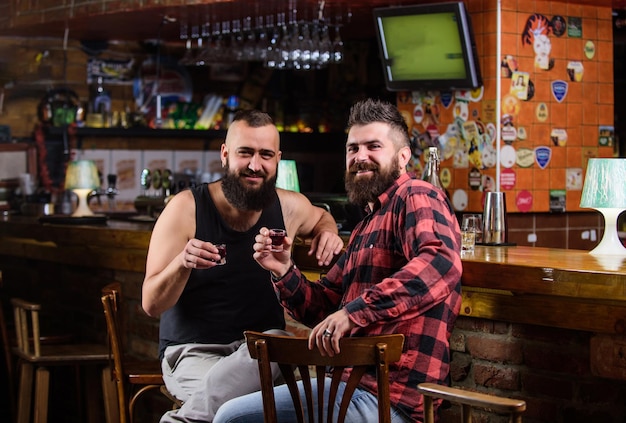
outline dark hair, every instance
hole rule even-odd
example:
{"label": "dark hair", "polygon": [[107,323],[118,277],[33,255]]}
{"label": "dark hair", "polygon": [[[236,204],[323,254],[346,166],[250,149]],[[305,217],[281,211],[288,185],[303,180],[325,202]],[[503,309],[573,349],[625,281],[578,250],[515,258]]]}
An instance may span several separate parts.
{"label": "dark hair", "polygon": [[398,137],[394,137],[394,141],[398,142],[400,146],[410,146],[410,142],[407,123],[395,105],[389,102],[383,100],[367,99],[355,103],[351,108],[348,120],[347,129],[349,129],[353,126],[358,125],[365,125],[378,122],[387,123]]}
{"label": "dark hair", "polygon": [[247,123],[247,125],[253,128],[256,128],[274,124],[273,120],[267,113],[254,109],[246,109],[237,111],[233,118],[233,122],[238,121],[243,121]]}

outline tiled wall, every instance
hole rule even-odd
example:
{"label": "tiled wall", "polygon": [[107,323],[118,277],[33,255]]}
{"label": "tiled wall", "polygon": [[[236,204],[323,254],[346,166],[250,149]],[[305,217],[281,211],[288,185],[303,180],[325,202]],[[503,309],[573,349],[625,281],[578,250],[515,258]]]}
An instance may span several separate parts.
{"label": "tiled wall", "polygon": [[[565,195],[564,211],[580,211],[579,205],[583,179],[587,161],[590,157],[611,157],[614,153],[614,146],[602,146],[600,142],[600,126],[613,127],[613,58],[611,8],[551,1],[506,0],[502,2],[502,57],[497,57],[497,20],[496,1],[467,0],[466,4],[471,14],[485,89],[459,94],[448,107],[444,106],[437,92],[434,97],[439,113],[438,129],[440,134],[446,133],[449,124],[464,116],[458,109],[466,104],[468,112],[464,120],[477,122],[480,131],[484,126],[486,134],[495,131],[496,120],[497,71],[503,61],[513,65],[509,69],[526,73],[535,91],[526,91],[528,100],[521,100],[511,91],[512,81],[504,68],[501,80],[502,116],[509,114],[517,135],[510,141],[502,142],[501,161],[500,190],[507,192],[507,209],[511,212],[549,212],[551,208],[551,193],[558,189]],[[442,170],[450,174],[448,190],[456,210],[481,211],[484,190],[494,190],[497,175],[494,156],[495,137],[485,139],[477,145],[479,154],[469,155],[469,142],[461,136],[460,147],[441,146],[443,153]],[[551,45],[549,62],[554,62],[549,69],[537,68],[533,44],[522,43],[522,35],[529,19],[533,15],[541,21],[541,15],[551,22],[561,20],[574,23],[578,17],[581,24],[574,28],[565,27],[565,32],[558,37],[552,29],[547,36]],[[416,103],[433,100],[426,92],[417,97],[399,93],[398,104],[411,118]],[[582,80],[570,80],[567,69],[573,62],[580,62],[584,70]],[[567,93],[559,102],[551,87],[556,80],[567,83]],[[544,147],[551,155],[547,166],[538,160],[537,147]],[[470,170],[475,170],[480,186],[471,187]],[[426,133],[425,121],[419,124],[412,121],[414,131]],[[421,159],[413,161],[417,172],[421,172]],[[465,157],[459,158],[458,150],[463,150]]]}

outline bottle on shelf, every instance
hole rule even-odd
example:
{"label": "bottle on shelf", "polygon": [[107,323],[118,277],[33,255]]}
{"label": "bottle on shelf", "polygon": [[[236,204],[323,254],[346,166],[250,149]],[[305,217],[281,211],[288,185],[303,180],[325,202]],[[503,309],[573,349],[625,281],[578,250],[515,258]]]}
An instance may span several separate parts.
{"label": "bottle on shelf", "polygon": [[226,101],[223,119],[224,125],[224,129],[227,129],[233,121],[235,115],[239,108],[240,103],[239,98],[235,95],[231,95]]}

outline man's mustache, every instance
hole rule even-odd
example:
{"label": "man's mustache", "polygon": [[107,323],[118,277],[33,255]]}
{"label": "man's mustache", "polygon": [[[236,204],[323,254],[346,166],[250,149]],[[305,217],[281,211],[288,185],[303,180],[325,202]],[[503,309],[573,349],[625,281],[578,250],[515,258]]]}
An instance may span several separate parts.
{"label": "man's mustache", "polygon": [[377,171],[379,168],[376,164],[372,163],[367,163],[359,162],[352,165],[349,170],[351,173],[355,173],[361,171]]}

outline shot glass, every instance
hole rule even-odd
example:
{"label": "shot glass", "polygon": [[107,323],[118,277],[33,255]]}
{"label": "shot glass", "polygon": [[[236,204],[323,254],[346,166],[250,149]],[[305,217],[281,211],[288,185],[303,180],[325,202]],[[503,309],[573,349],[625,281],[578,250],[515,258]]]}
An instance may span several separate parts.
{"label": "shot glass", "polygon": [[283,229],[269,229],[269,235],[271,239],[272,243],[269,251],[276,252],[283,252],[283,242],[287,232]]}
{"label": "shot glass", "polygon": [[462,243],[460,251],[470,253],[474,251],[476,240],[476,234],[479,227],[479,222],[476,216],[472,215],[464,215],[462,219],[461,230],[461,239]]}
{"label": "shot glass", "polygon": [[216,247],[220,256],[220,260],[216,262],[216,265],[222,265],[226,264],[226,244],[215,244]]}

